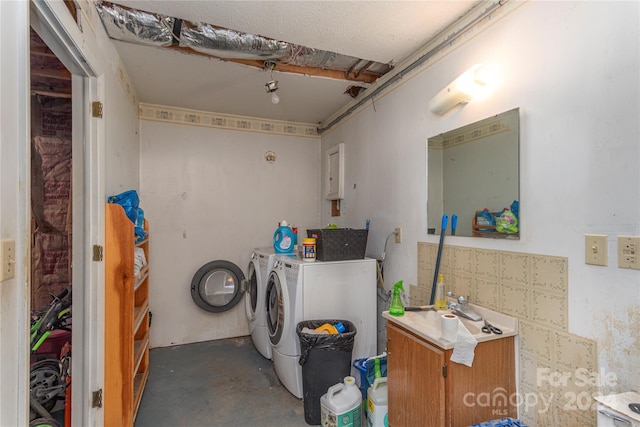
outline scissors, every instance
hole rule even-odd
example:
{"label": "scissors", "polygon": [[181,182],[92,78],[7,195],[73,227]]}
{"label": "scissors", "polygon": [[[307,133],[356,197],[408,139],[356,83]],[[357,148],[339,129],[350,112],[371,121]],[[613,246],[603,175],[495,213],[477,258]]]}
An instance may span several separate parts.
{"label": "scissors", "polygon": [[484,324],[486,325],[481,328],[482,332],[489,334],[492,333],[497,334],[499,335],[503,333],[502,330],[492,325],[485,320],[484,319]]}

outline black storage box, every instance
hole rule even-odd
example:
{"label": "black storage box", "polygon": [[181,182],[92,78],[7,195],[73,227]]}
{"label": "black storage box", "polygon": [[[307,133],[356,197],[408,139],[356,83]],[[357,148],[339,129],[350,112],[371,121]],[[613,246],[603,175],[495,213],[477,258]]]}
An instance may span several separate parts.
{"label": "black storage box", "polygon": [[364,229],[352,229],[345,228],[341,229],[313,229],[307,230],[307,237],[312,238],[316,238],[316,258],[320,261],[332,261],[362,259],[365,258],[365,254],[368,234],[368,230]]}

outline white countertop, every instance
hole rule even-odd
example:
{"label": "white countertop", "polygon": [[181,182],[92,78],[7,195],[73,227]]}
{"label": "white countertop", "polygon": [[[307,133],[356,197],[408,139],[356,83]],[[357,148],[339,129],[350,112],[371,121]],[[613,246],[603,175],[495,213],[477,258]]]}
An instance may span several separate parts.
{"label": "white countertop", "polygon": [[[455,343],[442,338],[442,332],[440,320],[442,315],[452,313],[448,310],[436,311],[428,310],[430,311],[406,311],[403,316],[391,316],[388,311],[383,312],[382,316],[389,321],[410,331],[421,337],[432,344],[444,349],[452,349]],[[518,319],[514,317],[482,307],[471,304],[469,306],[492,325],[502,330],[503,334],[488,334],[481,331],[482,326],[484,326],[484,320],[475,322],[469,320],[458,315],[458,317],[473,336],[479,343],[518,335]]]}
{"label": "white countertop", "polygon": [[594,399],[613,410],[630,418],[636,421],[640,421],[640,415],[630,410],[628,406],[629,403],[640,403],[640,394],[636,392],[624,392],[626,393],[613,394],[602,396],[595,396]]}

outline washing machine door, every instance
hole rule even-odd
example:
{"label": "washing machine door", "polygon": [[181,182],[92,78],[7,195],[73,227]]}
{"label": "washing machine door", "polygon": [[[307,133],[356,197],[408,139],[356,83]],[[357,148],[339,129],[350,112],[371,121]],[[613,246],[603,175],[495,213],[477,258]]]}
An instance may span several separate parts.
{"label": "washing machine door", "polygon": [[240,268],[232,262],[221,260],[216,260],[203,265],[196,273],[193,278],[191,284],[191,294],[194,301],[201,309],[211,312],[224,312],[234,307],[241,299],[243,295],[242,288],[242,283],[245,278]]}
{"label": "washing machine door", "polygon": [[258,258],[254,252],[248,266],[247,286],[246,293],[246,311],[247,317],[251,322],[255,319],[257,307],[258,307],[258,286],[259,274],[256,267],[258,260]]}
{"label": "washing machine door", "polygon": [[269,276],[266,291],[266,316],[269,338],[273,345],[277,345],[280,341],[283,334],[283,330],[285,326],[285,318],[286,314],[285,305],[285,297],[282,284],[279,276],[276,271],[272,271]]}

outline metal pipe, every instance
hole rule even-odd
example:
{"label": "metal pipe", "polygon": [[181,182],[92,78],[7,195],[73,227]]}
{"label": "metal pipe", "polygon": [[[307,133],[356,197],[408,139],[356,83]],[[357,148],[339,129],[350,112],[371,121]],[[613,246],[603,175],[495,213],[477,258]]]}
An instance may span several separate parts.
{"label": "metal pipe", "polygon": [[325,126],[316,128],[319,135],[330,129],[355,111],[366,102],[380,93],[394,83],[401,79],[406,74],[418,67],[437,53],[446,46],[453,42],[472,28],[480,21],[490,14],[495,10],[503,5],[508,0],[499,0],[486,8],[484,12],[469,23],[456,32],[452,33],[449,37],[418,58],[406,67],[398,71],[394,75],[379,86],[372,90],[367,92],[358,102]]}

